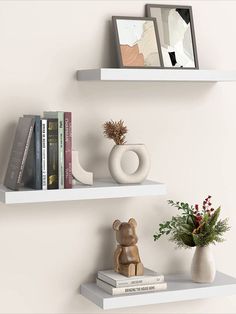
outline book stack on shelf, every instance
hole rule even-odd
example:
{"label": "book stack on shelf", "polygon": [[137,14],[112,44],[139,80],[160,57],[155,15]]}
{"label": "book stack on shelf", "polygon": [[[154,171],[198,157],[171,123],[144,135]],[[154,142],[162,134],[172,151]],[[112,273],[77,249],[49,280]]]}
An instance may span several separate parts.
{"label": "book stack on shelf", "polygon": [[138,293],[154,292],[163,290],[167,289],[167,284],[164,280],[164,275],[158,274],[157,272],[144,268],[144,276],[127,277],[115,272],[114,270],[106,270],[97,272],[97,277],[96,282],[98,287],[102,289],[106,292],[111,295],[118,295]]}
{"label": "book stack on shelf", "polygon": [[72,116],[71,112],[66,112],[56,111],[54,112],[44,112],[42,119],[39,115],[25,115],[19,118],[14,140],[4,182],[5,186],[13,190],[17,190],[22,187],[26,187],[38,190],[57,189],[72,188]]}

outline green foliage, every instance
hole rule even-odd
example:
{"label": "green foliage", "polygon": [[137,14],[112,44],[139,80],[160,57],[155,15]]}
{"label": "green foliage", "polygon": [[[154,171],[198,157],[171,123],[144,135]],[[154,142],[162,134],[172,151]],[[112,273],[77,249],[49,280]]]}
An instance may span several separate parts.
{"label": "green foliage", "polygon": [[177,208],[181,213],[177,215],[172,217],[171,220],[166,221],[160,224],[158,232],[154,234],[154,242],[164,235],[170,235],[170,241],[174,242],[178,247],[183,248],[190,248],[196,246],[206,246],[210,244],[215,244],[218,242],[224,242],[223,234],[231,228],[228,225],[228,219],[219,220],[219,216],[221,211],[221,207],[219,207],[215,210],[209,206],[211,206],[210,200],[211,196],[207,196],[209,197],[203,202],[203,210],[199,210],[198,205],[192,206],[187,203],[179,202],[175,202],[169,199],[168,203],[172,206]]}

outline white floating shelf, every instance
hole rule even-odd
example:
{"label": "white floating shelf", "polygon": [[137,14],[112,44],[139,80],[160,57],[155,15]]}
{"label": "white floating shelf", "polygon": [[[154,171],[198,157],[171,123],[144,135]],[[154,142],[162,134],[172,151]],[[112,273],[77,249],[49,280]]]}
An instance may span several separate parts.
{"label": "white floating shelf", "polygon": [[209,82],[232,81],[236,81],[236,71],[205,70],[188,70],[166,69],[131,69],[109,68],[101,68],[99,69],[89,69],[81,70],[77,71],[77,79],[80,81],[170,81],[203,82]]}
{"label": "white floating shelf", "polygon": [[31,203],[51,202],[60,201],[85,200],[129,197],[165,195],[166,193],[166,188],[165,184],[147,180],[140,184],[118,184],[114,182],[107,180],[96,180],[93,186],[77,185],[71,189],[51,190],[39,190],[23,189],[19,191],[13,191],[8,189],[2,185],[0,185],[0,201],[6,204]]}
{"label": "white floating shelf", "polygon": [[211,284],[203,284],[193,283],[188,275],[176,275],[166,276],[166,280],[168,286],[167,290],[156,292],[151,292],[140,294],[132,294],[117,296],[113,296],[108,294],[98,287],[97,287],[95,283],[85,284],[81,286],[81,294],[88,299],[103,309],[112,309],[155,304],[201,299],[213,297],[221,297],[236,294],[236,278],[231,277],[217,271],[215,282]]}

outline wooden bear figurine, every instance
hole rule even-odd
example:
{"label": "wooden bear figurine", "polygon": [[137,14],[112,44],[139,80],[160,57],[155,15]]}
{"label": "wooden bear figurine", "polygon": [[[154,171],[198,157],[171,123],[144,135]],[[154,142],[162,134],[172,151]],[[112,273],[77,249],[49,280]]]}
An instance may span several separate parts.
{"label": "wooden bear figurine", "polygon": [[116,232],[116,239],[119,244],[116,249],[114,256],[114,270],[119,273],[123,275],[128,277],[133,276],[138,276],[143,275],[144,269],[140,259],[139,254],[138,248],[136,244],[138,240],[135,230],[137,224],[134,218],[130,218],[128,222],[121,223],[119,220],[115,220],[113,224],[113,228]]}

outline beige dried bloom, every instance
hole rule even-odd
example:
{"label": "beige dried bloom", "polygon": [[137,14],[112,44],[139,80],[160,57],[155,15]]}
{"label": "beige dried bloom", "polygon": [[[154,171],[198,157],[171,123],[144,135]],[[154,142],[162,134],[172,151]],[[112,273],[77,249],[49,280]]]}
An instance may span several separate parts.
{"label": "beige dried bloom", "polygon": [[111,120],[106,122],[103,124],[104,131],[103,132],[104,136],[110,139],[115,140],[113,141],[117,144],[115,145],[121,145],[126,143],[125,138],[125,134],[127,134],[128,130],[126,126],[125,127],[124,122],[123,120],[115,121]]}

